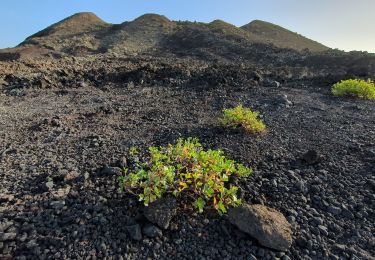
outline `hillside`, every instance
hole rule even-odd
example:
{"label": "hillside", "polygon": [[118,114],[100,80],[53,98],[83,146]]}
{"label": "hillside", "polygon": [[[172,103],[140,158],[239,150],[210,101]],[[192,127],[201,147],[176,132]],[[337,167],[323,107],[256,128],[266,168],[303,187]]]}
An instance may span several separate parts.
{"label": "hillside", "polygon": [[[240,28],[220,20],[216,20],[208,24],[202,23],[182,22],[170,21],[167,17],[155,14],[146,14],[132,21],[114,25],[106,23],[92,13],[78,13],[59,22],[27,38],[19,47],[48,49],[63,54],[83,55],[99,53],[134,54],[146,53],[154,55],[164,51],[175,53],[177,48],[179,55],[190,55],[191,51],[195,57],[201,55],[229,59],[228,51],[238,53],[254,53],[253,45],[263,45],[273,53],[273,48],[283,48],[298,51],[308,49],[312,52],[320,52],[329,49],[324,46],[281,27],[264,22],[256,21]],[[246,55],[245,60],[252,55]]]}
{"label": "hillside", "polygon": [[267,22],[258,20],[254,20],[248,24],[241,27],[243,29],[249,32],[258,36],[261,40],[263,42],[271,43],[278,47],[283,48],[287,48],[294,49],[300,51],[307,49],[313,52],[320,52],[328,50],[329,48],[315,41],[309,39],[305,37],[294,32],[288,30],[280,26]]}
{"label": "hillside", "polygon": [[56,23],[29,37],[23,42],[21,43],[19,47],[32,47],[48,49],[58,52],[74,54],[84,53],[92,51],[96,51],[99,47],[99,42],[96,36],[102,31],[110,28],[111,25],[103,21],[94,14],[92,13],[77,13],[61,21]]}
{"label": "hillside", "polygon": [[66,18],[59,22],[58,22],[27,38],[26,41],[31,39],[51,36],[55,36],[60,35],[58,36],[78,35],[86,32],[90,32],[98,30],[105,28],[109,26],[109,24],[105,22],[98,17],[94,13],[90,13],[78,13]]}
{"label": "hillside", "polygon": [[130,53],[128,54],[143,52],[151,50],[151,51],[161,44],[164,38],[169,36],[175,29],[177,25],[164,16],[153,14],[146,14],[130,22],[125,22],[119,25],[114,25],[101,39],[101,49],[104,51],[108,51],[122,54]]}

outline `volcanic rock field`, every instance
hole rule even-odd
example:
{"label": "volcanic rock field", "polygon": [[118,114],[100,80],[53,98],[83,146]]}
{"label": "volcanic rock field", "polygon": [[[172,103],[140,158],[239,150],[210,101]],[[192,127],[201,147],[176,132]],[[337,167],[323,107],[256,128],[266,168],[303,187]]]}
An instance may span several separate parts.
{"label": "volcanic rock field", "polygon": [[[108,24],[89,12],[74,15],[30,37],[15,48],[0,50],[0,259],[328,259],[375,259],[375,101],[332,96],[331,85],[344,78],[375,78],[375,56],[369,53],[334,50],[273,24],[257,21],[240,28],[220,21],[210,23],[174,22],[163,16],[150,14],[119,25]],[[129,162],[128,154],[131,147],[147,150],[148,146],[163,146],[175,143],[179,137],[197,137],[205,149],[222,149],[227,157],[253,168],[252,176],[237,181],[243,203],[250,205],[262,205],[281,213],[289,224],[292,234],[291,246],[282,250],[268,248],[261,240],[247,234],[231,223],[231,217],[208,210],[201,213],[181,203],[167,207],[155,218],[170,214],[167,225],[163,227],[148,216],[154,214],[133,194],[119,191],[118,179]],[[266,132],[258,135],[250,134],[243,130],[226,128],[217,122],[224,108],[234,107],[240,104],[260,113],[260,117],[267,127]]]}

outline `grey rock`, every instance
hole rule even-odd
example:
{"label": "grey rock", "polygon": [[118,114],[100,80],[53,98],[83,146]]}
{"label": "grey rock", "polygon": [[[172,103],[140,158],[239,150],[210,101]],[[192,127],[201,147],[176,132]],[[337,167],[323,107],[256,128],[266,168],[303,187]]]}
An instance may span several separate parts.
{"label": "grey rock", "polygon": [[370,149],[366,151],[366,155],[371,157],[375,157],[375,149]]}
{"label": "grey rock", "polygon": [[331,260],[339,260],[340,259],[339,256],[338,256],[334,254],[330,254],[330,256],[329,256]]}
{"label": "grey rock", "polygon": [[263,248],[259,248],[257,252],[257,256],[262,257],[266,256],[265,255],[265,250]]}
{"label": "grey rock", "polygon": [[351,219],[355,218],[354,217],[354,214],[345,206],[343,206],[342,209],[341,215],[346,218]]}
{"label": "grey rock", "polygon": [[138,241],[142,240],[142,233],[141,228],[139,224],[134,224],[136,225],[127,226],[126,229],[129,234],[131,238],[132,239]]}
{"label": "grey rock", "polygon": [[320,157],[317,151],[315,150],[309,150],[302,156],[302,160],[305,164],[310,165],[312,165],[318,163],[320,159]]}
{"label": "grey rock", "polygon": [[65,205],[65,201],[61,200],[62,201],[52,201],[50,202],[50,206],[55,209],[60,209],[64,207]]}
{"label": "grey rock", "polygon": [[282,85],[281,84],[280,82],[269,79],[266,79],[265,82],[265,86],[268,87],[274,87],[278,88]]}
{"label": "grey rock", "polygon": [[322,225],[318,225],[318,228],[321,234],[325,236],[328,236],[328,231],[327,227],[326,227]]}
{"label": "grey rock", "polygon": [[81,81],[77,83],[77,87],[81,87],[84,88],[88,87],[88,84],[86,82],[82,81]]}
{"label": "grey rock", "polygon": [[242,231],[249,234],[253,237],[258,240],[258,242],[264,246],[281,251],[285,251],[292,245],[292,233],[291,226],[283,215],[283,214],[275,210],[259,204],[253,205],[245,205],[247,204],[238,207],[232,208],[228,211],[228,220]]}
{"label": "grey rock", "polygon": [[12,221],[5,221],[7,222],[0,223],[0,232],[5,232],[9,227],[13,226],[14,222]]}
{"label": "grey rock", "polygon": [[279,99],[279,104],[283,105],[287,107],[289,107],[293,105],[293,102],[289,100],[287,95],[285,94],[281,94],[280,96],[279,94],[278,101]]}
{"label": "grey rock", "polygon": [[14,240],[16,238],[17,234],[12,232],[13,233],[8,233],[0,232],[0,241],[2,242],[10,240]]}
{"label": "grey rock", "polygon": [[334,215],[339,215],[341,212],[342,211],[340,207],[333,206],[329,206],[327,209],[328,212]]}
{"label": "grey rock", "polygon": [[177,245],[180,245],[183,241],[183,240],[179,238],[175,240],[174,239],[174,243]]}
{"label": "grey rock", "polygon": [[163,229],[167,229],[169,226],[171,219],[176,215],[177,211],[177,205],[175,199],[171,198],[162,198],[150,204],[149,206],[145,207],[144,212],[145,217],[151,222],[157,225]]}
{"label": "grey rock", "polygon": [[53,181],[49,181],[45,183],[45,185],[47,188],[49,190],[53,189],[54,185],[54,182]]}
{"label": "grey rock", "polygon": [[368,184],[373,188],[371,189],[375,190],[375,180],[371,179],[368,181]]}
{"label": "grey rock", "polygon": [[103,241],[100,245],[100,249],[103,251],[106,251],[107,249],[107,247],[105,243]]}
{"label": "grey rock", "polygon": [[4,202],[13,201],[14,199],[14,195],[4,194],[0,194],[0,203]]}
{"label": "grey rock", "polygon": [[252,78],[256,81],[262,82],[263,81],[263,77],[262,77],[261,73],[257,72],[258,71],[253,71],[251,74]]}
{"label": "grey rock", "polygon": [[308,190],[306,186],[304,181],[298,181],[295,186],[296,186],[296,188],[300,191],[304,193],[307,193]]}
{"label": "grey rock", "polygon": [[69,181],[74,179],[80,176],[79,172],[75,171],[72,171],[68,173],[64,176],[64,180],[66,181]]}
{"label": "grey rock", "polygon": [[291,213],[289,214],[294,216],[297,217],[298,216],[298,212],[297,211],[293,209],[289,209],[288,212]]}
{"label": "grey rock", "polygon": [[319,217],[315,217],[313,218],[312,219],[312,223],[316,225],[314,226],[322,225],[323,223],[323,219]]}
{"label": "grey rock", "polygon": [[346,246],[342,244],[336,244],[332,247],[336,250],[341,251],[345,251],[346,250]]}
{"label": "grey rock", "polygon": [[55,192],[53,194],[58,197],[63,197],[68,195],[71,189],[71,186],[67,185],[67,186],[60,188]]}
{"label": "grey rock", "polygon": [[143,234],[147,236],[148,237],[152,238],[157,237],[161,237],[163,235],[162,230],[157,227],[154,225],[145,225],[142,230]]}
{"label": "grey rock", "polygon": [[20,97],[26,95],[24,90],[22,89],[18,89],[14,88],[9,91],[9,95],[12,96]]}
{"label": "grey rock", "polygon": [[127,161],[126,157],[122,157],[117,161],[117,165],[121,168],[127,167],[128,164]]}
{"label": "grey rock", "polygon": [[122,175],[122,171],[121,168],[117,167],[113,167],[106,165],[100,170],[99,175],[105,176],[108,175],[118,175],[118,176]]}
{"label": "grey rock", "polygon": [[[358,246],[350,246],[352,247],[348,248],[348,251],[352,253],[352,259],[360,259],[371,260],[375,260],[375,258],[372,253],[373,252],[369,252],[363,249]],[[354,256],[356,256],[356,258],[353,257]]]}
{"label": "grey rock", "polygon": [[296,217],[292,215],[288,216],[287,215],[287,220],[292,223],[296,222]]}
{"label": "grey rock", "polygon": [[26,245],[27,248],[30,249],[38,247],[38,242],[37,244],[36,240],[31,240],[27,242]]}

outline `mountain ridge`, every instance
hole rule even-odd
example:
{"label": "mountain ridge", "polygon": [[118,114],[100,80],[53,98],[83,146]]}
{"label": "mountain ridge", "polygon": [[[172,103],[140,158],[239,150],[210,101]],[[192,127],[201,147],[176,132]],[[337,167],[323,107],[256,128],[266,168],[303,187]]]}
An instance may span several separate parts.
{"label": "mountain ridge", "polygon": [[328,47],[276,25],[258,20],[253,21],[241,27],[236,26],[221,20],[215,20],[209,23],[172,21],[165,16],[151,13],[145,14],[131,21],[115,24],[107,23],[93,13],[84,12],[72,15],[28,37],[14,49],[7,50],[7,52],[22,53],[23,49],[38,49],[34,52],[45,53],[49,51],[63,55],[82,55],[102,53],[134,54],[147,53],[158,53],[162,51],[174,53],[178,51],[187,55],[192,51],[196,53],[205,52],[216,57],[229,57],[228,53],[223,53],[224,50],[234,50],[237,56],[241,56],[241,53],[250,53],[253,45],[263,45],[271,51],[278,48],[299,52],[303,52],[307,49],[312,52],[322,52],[330,49]]}

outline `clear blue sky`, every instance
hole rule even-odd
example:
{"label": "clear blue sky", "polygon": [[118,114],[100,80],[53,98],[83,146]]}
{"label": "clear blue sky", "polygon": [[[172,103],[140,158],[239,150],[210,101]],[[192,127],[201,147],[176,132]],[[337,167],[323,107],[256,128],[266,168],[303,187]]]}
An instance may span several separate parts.
{"label": "clear blue sky", "polygon": [[0,0],[0,48],[12,47],[23,41],[26,37],[66,17],[78,12],[90,11],[95,13],[104,20],[111,23],[119,23],[131,20],[145,13],[155,13],[162,14],[173,20],[187,20],[208,22],[218,18],[239,26],[243,25],[255,19],[263,20],[275,23],[310,38],[318,41],[330,47],[346,50],[364,50],[375,53],[375,0]]}

